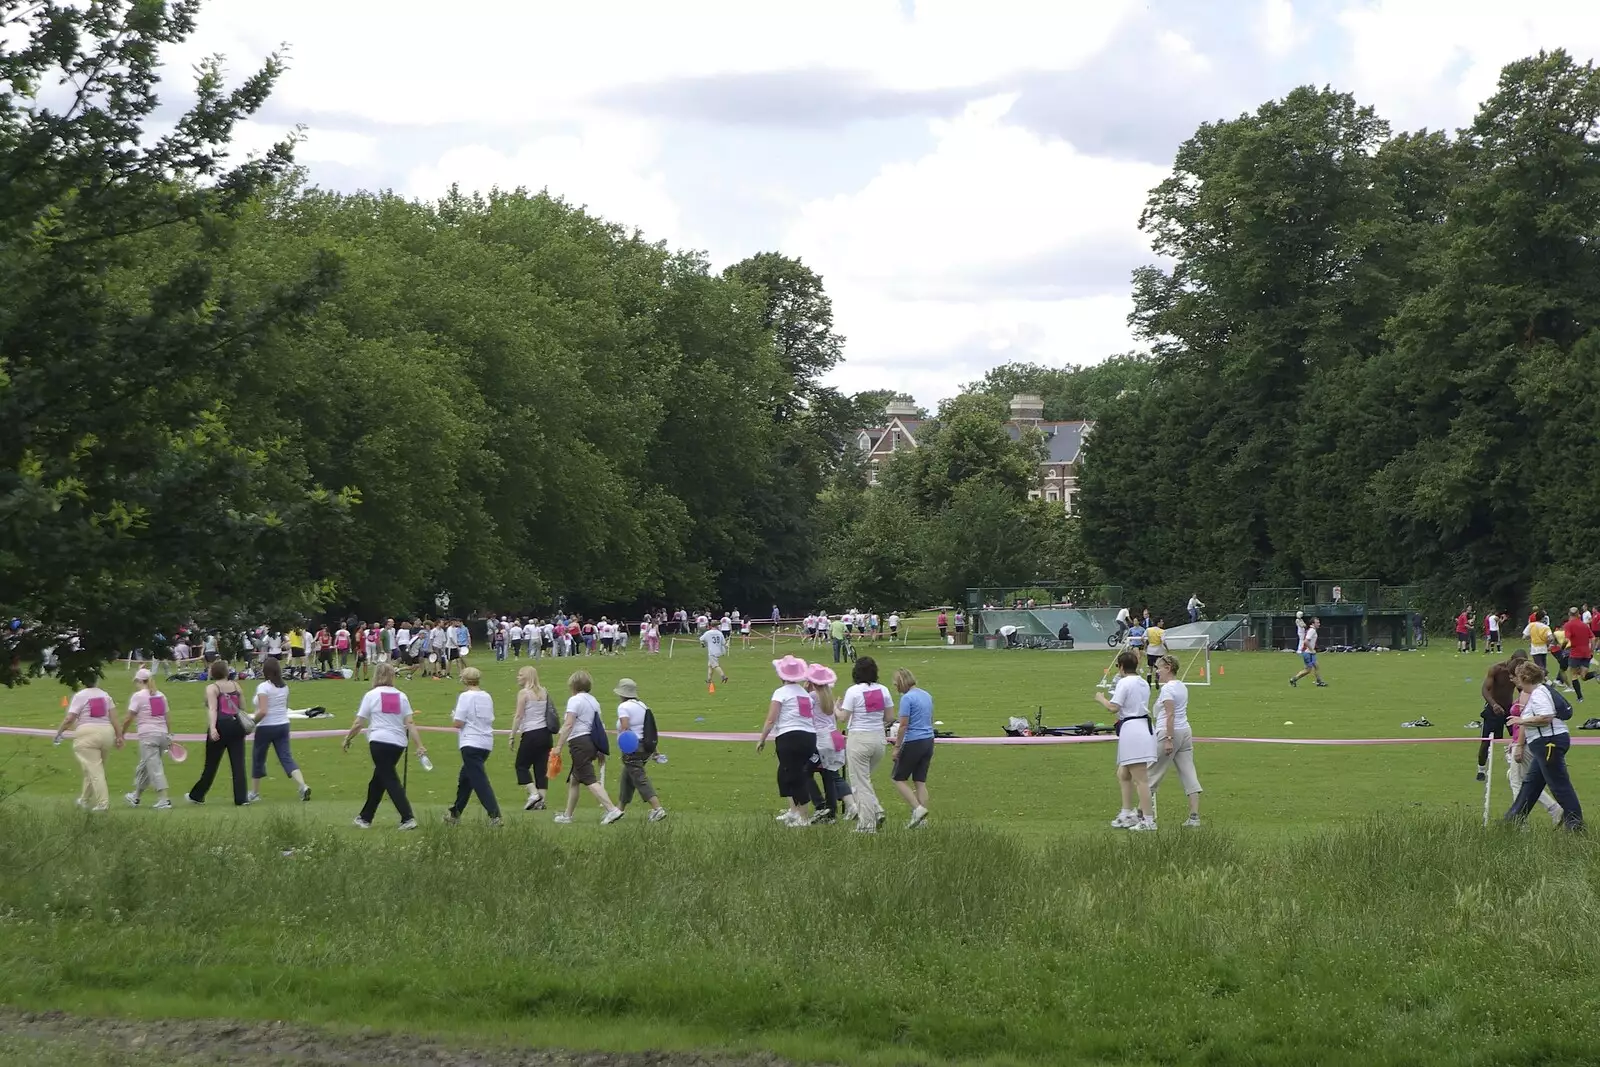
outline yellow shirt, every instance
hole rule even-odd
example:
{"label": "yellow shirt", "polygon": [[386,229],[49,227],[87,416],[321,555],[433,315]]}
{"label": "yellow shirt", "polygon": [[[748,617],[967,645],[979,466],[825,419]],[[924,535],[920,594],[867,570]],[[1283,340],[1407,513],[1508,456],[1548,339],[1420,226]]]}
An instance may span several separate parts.
{"label": "yellow shirt", "polygon": [[1529,623],[1525,630],[1525,635],[1529,641],[1530,649],[1532,654],[1547,654],[1551,629],[1540,621],[1536,620]]}
{"label": "yellow shirt", "polygon": [[1146,630],[1147,654],[1156,655],[1164,654],[1164,628],[1157,626],[1151,626]]}

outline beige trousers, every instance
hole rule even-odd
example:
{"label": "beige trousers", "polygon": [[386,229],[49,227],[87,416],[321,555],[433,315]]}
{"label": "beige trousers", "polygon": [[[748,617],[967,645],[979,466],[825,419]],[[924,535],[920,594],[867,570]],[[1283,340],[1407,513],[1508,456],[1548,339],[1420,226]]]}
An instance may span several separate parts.
{"label": "beige trousers", "polygon": [[856,801],[861,826],[874,827],[883,810],[876,795],[872,777],[873,772],[883,759],[887,747],[884,735],[879,731],[853,732],[847,735],[845,753],[849,784]]}
{"label": "beige trousers", "polygon": [[84,782],[79,798],[92,807],[106,807],[109,802],[106,774],[106,757],[115,746],[115,734],[111,725],[80,720],[74,729],[73,751],[83,770]]}
{"label": "beige trousers", "polygon": [[1185,794],[1190,795],[1202,792],[1201,785],[1196,773],[1193,756],[1193,744],[1192,729],[1180,726],[1173,734],[1173,747],[1171,753],[1166,750],[1165,733],[1159,730],[1156,735],[1157,762],[1150,768],[1148,775],[1150,788],[1153,794],[1169,769],[1176,766]]}
{"label": "beige trousers", "polygon": [[170,736],[164,735],[154,738],[143,738],[139,740],[139,758],[134,777],[134,793],[141,793],[151,788],[161,793],[167,790],[168,786],[164,770],[163,760],[170,746]]}

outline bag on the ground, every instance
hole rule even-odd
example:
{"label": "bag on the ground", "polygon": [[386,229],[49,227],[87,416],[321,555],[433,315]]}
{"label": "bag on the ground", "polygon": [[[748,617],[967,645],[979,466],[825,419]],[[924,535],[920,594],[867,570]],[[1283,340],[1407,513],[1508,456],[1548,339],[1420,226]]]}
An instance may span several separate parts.
{"label": "bag on the ground", "polygon": [[547,693],[544,710],[545,727],[553,734],[559,734],[561,727],[561,720],[554,701]]}
{"label": "bag on the ground", "polygon": [[657,724],[653,712],[648,706],[644,704],[645,710],[643,722],[640,732],[640,749],[647,757],[655,754],[658,748],[659,736]]}
{"label": "bag on the ground", "polygon": [[1573,707],[1563,694],[1546,682],[1545,687],[1552,697],[1556,718],[1563,721],[1569,720],[1573,717],[1574,711]]}

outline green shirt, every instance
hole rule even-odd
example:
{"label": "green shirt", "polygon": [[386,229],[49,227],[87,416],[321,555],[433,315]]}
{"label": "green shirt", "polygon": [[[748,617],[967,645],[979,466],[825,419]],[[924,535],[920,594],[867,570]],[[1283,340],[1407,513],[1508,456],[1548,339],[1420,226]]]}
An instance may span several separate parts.
{"label": "green shirt", "polygon": [[845,636],[846,630],[845,624],[842,617],[837,617],[830,622],[830,634],[833,640],[843,640]]}

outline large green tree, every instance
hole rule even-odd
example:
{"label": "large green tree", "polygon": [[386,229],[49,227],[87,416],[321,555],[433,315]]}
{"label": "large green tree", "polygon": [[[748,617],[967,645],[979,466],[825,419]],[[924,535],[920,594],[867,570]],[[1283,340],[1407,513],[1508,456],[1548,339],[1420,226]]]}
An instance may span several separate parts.
{"label": "large green tree", "polygon": [[306,564],[316,540],[341,513],[339,496],[284,473],[270,449],[243,447],[230,433],[229,406],[243,357],[310,310],[332,281],[333,262],[321,256],[280,286],[248,298],[217,278],[213,263],[227,252],[232,220],[290,165],[290,144],[279,144],[257,159],[230,164],[229,142],[237,124],[261,107],[282,67],[277,59],[229,90],[215,60],[201,65],[194,104],[161,134],[154,123],[159,55],[194,31],[196,1],[102,0],[90,3],[0,1],[0,378],[0,611],[22,621],[0,663],[0,681],[10,684],[37,667],[46,645],[63,650],[62,676],[87,682],[106,659],[194,616],[222,622],[242,612],[304,610],[322,593]]}

